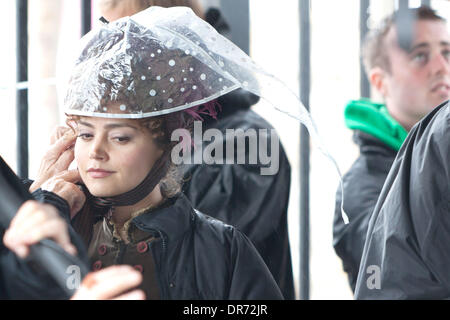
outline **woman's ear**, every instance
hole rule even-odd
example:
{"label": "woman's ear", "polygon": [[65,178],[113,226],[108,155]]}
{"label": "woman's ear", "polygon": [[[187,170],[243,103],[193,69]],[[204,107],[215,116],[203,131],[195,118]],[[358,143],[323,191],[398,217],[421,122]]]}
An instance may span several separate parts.
{"label": "woman's ear", "polygon": [[372,86],[384,97],[386,97],[388,93],[387,82],[387,76],[386,71],[379,67],[374,67],[374,68],[370,70],[369,76],[369,80]]}

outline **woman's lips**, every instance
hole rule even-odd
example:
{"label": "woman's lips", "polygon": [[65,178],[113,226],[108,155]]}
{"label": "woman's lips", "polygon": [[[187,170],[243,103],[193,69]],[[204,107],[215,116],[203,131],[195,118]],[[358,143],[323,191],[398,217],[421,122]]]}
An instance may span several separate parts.
{"label": "woman's lips", "polygon": [[90,177],[95,179],[104,178],[105,178],[111,175],[116,172],[110,171],[99,169],[90,169],[87,171]]}

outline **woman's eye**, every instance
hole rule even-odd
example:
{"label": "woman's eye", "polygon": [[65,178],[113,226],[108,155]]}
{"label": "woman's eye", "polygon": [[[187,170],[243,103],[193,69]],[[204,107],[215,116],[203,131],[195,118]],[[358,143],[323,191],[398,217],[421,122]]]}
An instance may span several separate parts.
{"label": "woman's eye", "polygon": [[82,133],[78,135],[78,138],[81,138],[83,140],[88,140],[93,137],[93,135],[86,133]]}
{"label": "woman's eye", "polygon": [[128,137],[123,136],[121,137],[114,137],[113,139],[117,141],[118,142],[122,143],[130,141],[130,138]]}

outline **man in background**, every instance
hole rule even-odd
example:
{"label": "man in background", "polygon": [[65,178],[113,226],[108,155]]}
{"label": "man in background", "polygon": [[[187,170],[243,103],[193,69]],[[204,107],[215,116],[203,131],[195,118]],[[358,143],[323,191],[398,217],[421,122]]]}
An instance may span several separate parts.
{"label": "man in background", "polygon": [[[349,217],[350,223],[345,225],[341,217],[341,191],[337,191],[335,215],[333,230],[333,244],[336,252],[343,262],[344,269],[348,274],[350,286],[354,292],[369,221],[392,164],[407,135],[414,125],[437,106],[450,98],[450,37],[445,19],[439,16],[431,9],[426,6],[401,12],[397,12],[385,18],[379,26],[368,33],[363,46],[362,54],[365,68],[371,84],[384,98],[385,104],[374,103],[368,100],[350,101],[345,110],[346,125],[354,131],[353,140],[359,145],[360,155],[343,178],[343,183],[345,200],[343,204],[344,209]],[[405,31],[401,16],[411,17],[410,30],[406,30],[410,41],[405,41],[398,36]]]}

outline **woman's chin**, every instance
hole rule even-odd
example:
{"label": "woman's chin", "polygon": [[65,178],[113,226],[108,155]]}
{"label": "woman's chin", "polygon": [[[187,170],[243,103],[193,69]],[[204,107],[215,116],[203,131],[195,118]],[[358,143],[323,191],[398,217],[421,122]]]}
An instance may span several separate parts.
{"label": "woman's chin", "polygon": [[92,186],[86,185],[86,186],[89,191],[89,193],[95,197],[100,197],[104,198],[109,197],[113,197],[122,194],[123,192],[116,190],[109,190],[104,188],[100,188],[97,186]]}

